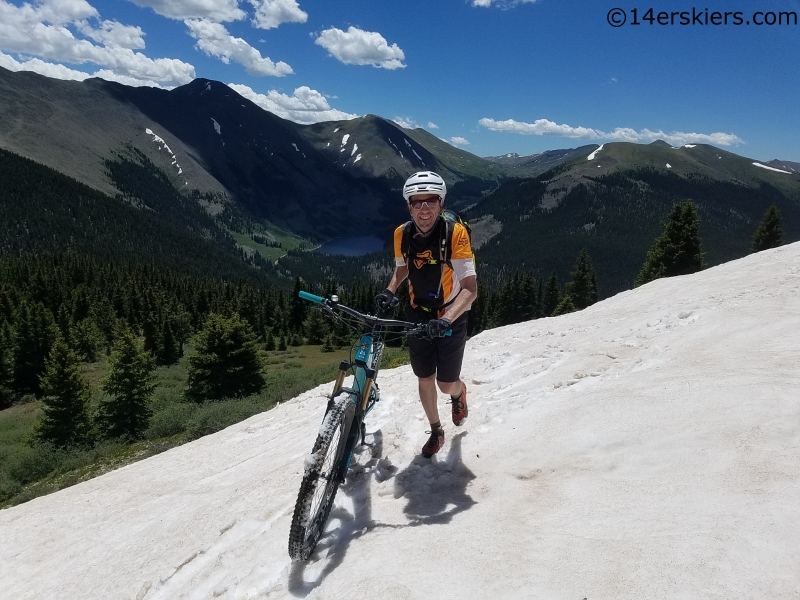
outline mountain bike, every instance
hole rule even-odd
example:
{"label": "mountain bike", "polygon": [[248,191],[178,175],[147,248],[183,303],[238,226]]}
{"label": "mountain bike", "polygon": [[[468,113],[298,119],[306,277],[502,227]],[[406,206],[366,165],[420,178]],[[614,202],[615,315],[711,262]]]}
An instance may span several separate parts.
{"label": "mountain bike", "polygon": [[[426,325],[363,314],[338,302],[338,297],[333,295],[326,299],[300,290],[299,295],[303,299],[316,303],[326,316],[341,320],[361,334],[355,349],[354,357],[341,363],[319,432],[310,454],[306,457],[304,473],[294,511],[289,536],[289,555],[294,560],[305,560],[310,556],[322,535],[339,486],[344,481],[356,447],[365,443],[366,429],[364,418],[380,399],[380,391],[376,381],[387,335],[413,336],[428,336]],[[352,387],[344,387],[344,379],[350,371],[353,375]]]}

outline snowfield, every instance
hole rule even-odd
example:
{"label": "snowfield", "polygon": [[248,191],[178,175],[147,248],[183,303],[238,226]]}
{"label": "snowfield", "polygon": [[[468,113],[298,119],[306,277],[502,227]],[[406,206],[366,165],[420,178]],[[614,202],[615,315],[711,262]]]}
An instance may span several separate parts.
{"label": "snowfield", "polygon": [[57,493],[0,512],[2,598],[118,599],[243,598],[542,598],[546,599],[799,598],[800,592],[800,244],[793,244],[680,278],[661,280],[603,301],[582,312],[486,331],[468,342],[463,375],[468,387],[470,415],[463,427],[454,428],[439,397],[448,442],[431,461],[417,455],[427,436],[410,367],[382,371],[379,378],[383,399],[367,420],[369,448],[362,448],[354,471],[338,494],[327,532],[308,563],[290,563],[287,552],[288,528],[305,461],[323,415],[328,384],[226,430]]}

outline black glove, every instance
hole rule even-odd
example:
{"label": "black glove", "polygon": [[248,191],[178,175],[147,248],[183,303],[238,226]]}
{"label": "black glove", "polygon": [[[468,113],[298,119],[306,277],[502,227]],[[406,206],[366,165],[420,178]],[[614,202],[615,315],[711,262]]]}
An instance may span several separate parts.
{"label": "black glove", "polygon": [[427,326],[428,334],[431,338],[440,337],[445,337],[447,333],[451,328],[452,324],[450,320],[445,318],[440,319],[435,319],[428,322]]}
{"label": "black glove", "polygon": [[398,301],[394,293],[387,289],[375,296],[375,304],[380,314],[381,313],[385,313],[393,309],[397,305]]}

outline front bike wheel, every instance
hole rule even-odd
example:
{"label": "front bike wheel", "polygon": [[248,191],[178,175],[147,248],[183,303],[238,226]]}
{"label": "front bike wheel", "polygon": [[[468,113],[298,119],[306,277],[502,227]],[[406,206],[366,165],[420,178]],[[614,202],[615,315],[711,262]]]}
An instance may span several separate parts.
{"label": "front bike wheel", "polygon": [[354,401],[348,396],[339,400],[327,414],[324,419],[311,453],[306,459],[305,471],[296,503],[289,535],[289,555],[294,560],[306,560],[313,551],[322,534],[342,477],[341,465],[354,417],[355,411]]}

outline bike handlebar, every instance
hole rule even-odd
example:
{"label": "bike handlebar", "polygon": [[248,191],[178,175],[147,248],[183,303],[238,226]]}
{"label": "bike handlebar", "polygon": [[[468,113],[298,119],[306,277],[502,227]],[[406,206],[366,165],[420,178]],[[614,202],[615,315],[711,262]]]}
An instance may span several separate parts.
{"label": "bike handlebar", "polygon": [[[315,295],[301,290],[298,295],[301,298],[318,304],[328,311],[339,310],[355,318],[365,324],[370,326],[395,327],[403,327],[406,331],[406,335],[419,336],[429,336],[426,324],[410,322],[392,319],[383,319],[376,316],[364,314],[338,302],[331,299]],[[452,332],[448,330],[448,335]]]}

